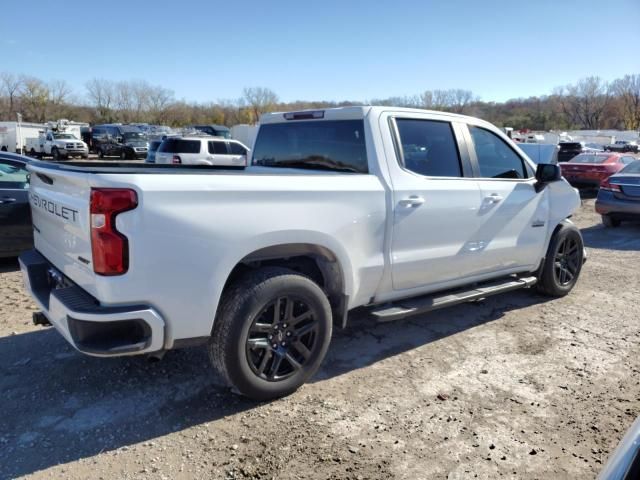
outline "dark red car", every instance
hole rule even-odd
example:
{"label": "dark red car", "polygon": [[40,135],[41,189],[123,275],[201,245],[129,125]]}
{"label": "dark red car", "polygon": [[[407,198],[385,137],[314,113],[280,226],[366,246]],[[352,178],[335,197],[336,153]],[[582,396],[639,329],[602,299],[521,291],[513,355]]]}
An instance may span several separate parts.
{"label": "dark red car", "polygon": [[596,152],[594,153],[583,153],[576,156],[567,162],[559,163],[563,177],[574,186],[578,188],[590,188],[597,189],[603,180],[616,173],[627,165],[636,160],[633,156],[614,153],[602,152]]}

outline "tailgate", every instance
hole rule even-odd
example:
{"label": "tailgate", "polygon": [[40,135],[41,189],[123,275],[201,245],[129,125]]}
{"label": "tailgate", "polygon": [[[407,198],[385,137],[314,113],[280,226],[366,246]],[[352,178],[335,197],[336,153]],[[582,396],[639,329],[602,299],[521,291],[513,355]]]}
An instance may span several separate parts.
{"label": "tailgate", "polygon": [[94,293],[95,276],[91,264],[92,257],[89,214],[90,196],[89,174],[85,173],[60,171],[31,165],[27,168],[31,171],[29,193],[33,219],[35,248],[63,273],[90,293]]}

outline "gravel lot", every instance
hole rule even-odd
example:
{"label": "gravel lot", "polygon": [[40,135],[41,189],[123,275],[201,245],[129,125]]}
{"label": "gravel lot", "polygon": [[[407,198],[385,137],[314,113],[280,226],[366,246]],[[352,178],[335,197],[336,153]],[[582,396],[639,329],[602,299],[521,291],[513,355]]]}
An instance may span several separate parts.
{"label": "gravel lot", "polygon": [[32,303],[24,293],[16,262],[0,262],[0,478],[24,477],[41,478],[410,478],[593,478],[640,411],[640,307],[640,224],[605,231],[593,209],[593,199],[587,199],[574,219],[583,231],[589,256],[576,290],[566,298],[551,300],[525,290],[391,324],[376,325],[363,314],[354,315],[347,331],[337,331],[323,368],[310,383],[289,398],[257,405],[226,391],[212,372],[203,348],[171,352],[159,363],[151,363],[141,358],[97,360],[74,352],[53,329],[31,326]]}

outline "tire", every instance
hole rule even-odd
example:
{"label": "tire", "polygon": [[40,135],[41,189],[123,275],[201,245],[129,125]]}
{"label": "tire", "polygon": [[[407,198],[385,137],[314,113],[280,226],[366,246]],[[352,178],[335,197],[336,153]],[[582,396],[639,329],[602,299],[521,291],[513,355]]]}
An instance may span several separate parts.
{"label": "tire", "polygon": [[58,149],[55,147],[53,148],[52,149],[52,154],[53,160],[59,161],[61,157],[60,156]]}
{"label": "tire", "polygon": [[571,223],[562,223],[551,239],[541,272],[538,277],[537,289],[540,293],[550,296],[560,297],[568,294],[574,287],[580,274],[584,258],[584,244],[580,230]]}
{"label": "tire", "polygon": [[120,159],[125,160],[129,157],[128,156],[127,153],[125,149],[122,149],[120,153]]}
{"label": "tire", "polygon": [[100,149],[102,148],[98,149],[98,156],[100,159],[104,159],[104,153],[102,149]]}
{"label": "tire", "polygon": [[89,155],[87,154],[82,154],[81,157],[83,159],[88,159],[89,157]]}
{"label": "tire", "polygon": [[[211,340],[208,347],[211,363],[228,384],[238,392],[254,400],[263,401],[288,395],[295,391],[316,372],[325,356],[330,342],[332,330],[332,316],[330,304],[322,289],[310,279],[291,270],[275,267],[268,267],[250,273],[225,291],[215,320]],[[276,306],[279,306],[277,319],[275,318]]]}
{"label": "tire", "polygon": [[619,219],[614,218],[609,215],[603,215],[601,216],[602,220],[602,222],[606,228],[615,228],[620,226],[621,222]]}

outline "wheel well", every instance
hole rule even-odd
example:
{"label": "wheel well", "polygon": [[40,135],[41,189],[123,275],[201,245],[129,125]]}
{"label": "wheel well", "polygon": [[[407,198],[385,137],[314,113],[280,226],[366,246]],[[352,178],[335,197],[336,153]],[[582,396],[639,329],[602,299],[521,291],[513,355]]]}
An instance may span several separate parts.
{"label": "wheel well", "polygon": [[334,314],[334,318],[342,322],[345,315],[347,306],[342,268],[333,252],[321,246],[309,244],[284,244],[260,249],[244,257],[232,270],[224,286],[223,295],[227,288],[248,272],[257,269],[267,266],[276,266],[286,268],[302,274],[310,278],[322,288],[329,300]]}

